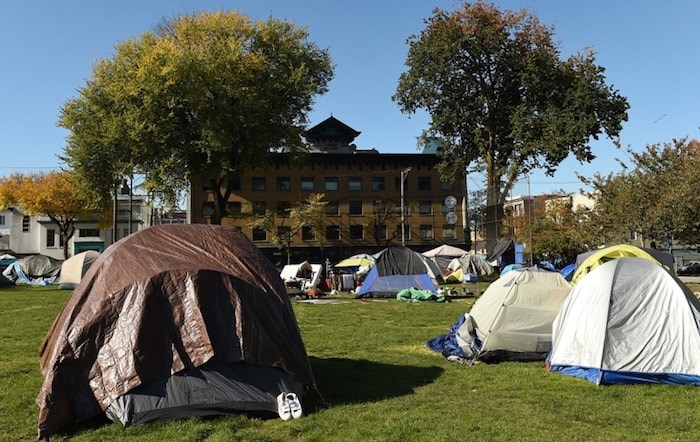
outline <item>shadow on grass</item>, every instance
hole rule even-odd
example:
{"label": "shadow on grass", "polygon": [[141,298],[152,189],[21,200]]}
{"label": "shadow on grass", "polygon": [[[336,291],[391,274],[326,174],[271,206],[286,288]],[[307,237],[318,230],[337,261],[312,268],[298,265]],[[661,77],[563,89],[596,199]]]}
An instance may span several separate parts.
{"label": "shadow on grass", "polygon": [[317,410],[348,403],[371,402],[383,399],[411,394],[415,388],[431,383],[444,372],[443,368],[435,366],[425,367],[385,364],[372,361],[335,358],[326,359],[314,357],[309,357],[315,377],[317,386],[322,398],[312,393],[308,395],[311,408]]}

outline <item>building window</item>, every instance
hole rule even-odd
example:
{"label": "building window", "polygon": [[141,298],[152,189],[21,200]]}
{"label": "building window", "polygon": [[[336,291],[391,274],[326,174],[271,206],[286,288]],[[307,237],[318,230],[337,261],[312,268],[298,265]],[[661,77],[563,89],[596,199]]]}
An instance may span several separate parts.
{"label": "building window", "polygon": [[339,181],[337,177],[326,177],[325,180],[324,185],[324,189],[327,191],[338,191],[339,189]]}
{"label": "building window", "polygon": [[362,179],[359,177],[350,177],[348,181],[348,190],[351,191],[361,191],[362,189]]}
{"label": "building window", "polygon": [[127,228],[123,228],[122,231],[122,235],[121,237],[123,238],[129,235],[130,233],[129,234],[129,229]]}
{"label": "building window", "polygon": [[302,177],[301,180],[301,190],[304,191],[314,191],[315,182],[313,177]]}
{"label": "building window", "polygon": [[364,230],[362,225],[351,225],[349,231],[351,241],[352,240],[362,240],[364,237]]}
{"label": "building window", "polygon": [[29,232],[30,230],[30,217],[25,215],[22,219],[22,232]]}
{"label": "building window", "polygon": [[55,247],[55,239],[56,233],[55,229],[47,229],[46,232],[46,248],[51,248]]}
{"label": "building window", "polygon": [[278,216],[283,217],[287,217],[290,215],[291,207],[291,202],[287,201],[278,201],[277,204],[277,210],[276,212]]}
{"label": "building window", "polygon": [[340,230],[339,226],[326,226],[326,239],[329,240],[340,240]]}
{"label": "building window", "polygon": [[349,214],[352,215],[362,215],[363,213],[362,201],[350,201],[349,204]]}
{"label": "building window", "polygon": [[279,191],[287,191],[287,192],[291,190],[291,186],[290,179],[289,177],[277,177],[276,180],[276,190]]}
{"label": "building window", "polygon": [[302,240],[305,241],[311,241],[315,240],[315,236],[312,228],[307,226],[303,226],[301,234],[302,234]]}
{"label": "building window", "polygon": [[383,177],[372,177],[372,181],[371,185],[372,187],[372,191],[385,191],[385,178]]}
{"label": "building window", "polygon": [[0,225],[5,225],[5,215],[0,215]]}
{"label": "building window", "polygon": [[204,202],[202,206],[202,215],[205,217],[211,217],[214,213],[214,211],[215,207],[214,202]]}
{"label": "building window", "polygon": [[87,237],[99,237],[100,233],[98,229],[90,228],[84,228],[86,229],[80,228],[82,229],[78,229],[78,237],[84,238]]}
{"label": "building window", "polygon": [[252,230],[252,240],[255,241],[266,241],[267,239],[267,233],[264,229],[256,228]]}
{"label": "building window", "polygon": [[339,202],[337,201],[328,201],[328,202],[325,207],[325,212],[327,216],[338,216],[339,214]]}
{"label": "building window", "polygon": [[374,234],[375,240],[386,240],[387,236],[387,229],[386,225],[375,225],[373,231],[374,229]]}
{"label": "building window", "polygon": [[446,191],[452,191],[454,186],[455,185],[451,182],[445,182],[441,181],[441,190]]}
{"label": "building window", "polygon": [[456,234],[455,227],[451,225],[444,225],[442,231],[442,238],[452,240],[456,239]]}
{"label": "building window", "polygon": [[433,226],[431,225],[420,225],[419,230],[419,234],[422,240],[423,239],[429,240],[434,238],[433,230]]}
{"label": "building window", "polygon": [[418,190],[421,191],[430,191],[431,189],[431,178],[428,176],[421,176],[423,177],[418,177]]}
{"label": "building window", "polygon": [[419,214],[422,215],[432,215],[432,202],[430,201],[420,201],[419,204]]}
{"label": "building window", "polygon": [[266,191],[266,181],[265,177],[253,177],[252,180],[252,190],[255,191]]}
{"label": "building window", "polygon": [[253,214],[255,215],[262,216],[266,214],[267,209],[266,202],[264,201],[254,201],[253,203],[252,201],[252,206]]}
{"label": "building window", "polygon": [[241,202],[237,201],[233,202],[228,202],[227,205],[227,209],[228,215],[233,216],[240,216],[242,213],[242,207]]}
{"label": "building window", "polygon": [[240,191],[241,189],[241,179],[238,177],[237,177],[230,181],[231,190],[234,191]]}

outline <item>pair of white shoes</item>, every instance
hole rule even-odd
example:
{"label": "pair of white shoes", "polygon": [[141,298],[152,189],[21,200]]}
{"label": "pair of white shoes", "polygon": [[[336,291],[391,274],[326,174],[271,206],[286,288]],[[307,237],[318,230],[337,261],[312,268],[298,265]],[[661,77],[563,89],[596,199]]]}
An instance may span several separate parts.
{"label": "pair of white shoes", "polygon": [[281,392],[277,397],[278,409],[278,413],[281,419],[286,420],[293,418],[299,418],[303,415],[300,401],[295,393],[291,393]]}

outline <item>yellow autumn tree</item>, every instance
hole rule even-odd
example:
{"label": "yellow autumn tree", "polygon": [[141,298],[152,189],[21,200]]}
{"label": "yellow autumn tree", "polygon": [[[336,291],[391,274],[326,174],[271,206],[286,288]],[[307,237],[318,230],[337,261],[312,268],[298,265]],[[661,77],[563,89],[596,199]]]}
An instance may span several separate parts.
{"label": "yellow autumn tree", "polygon": [[75,177],[71,171],[62,171],[46,173],[26,174],[17,173],[0,179],[0,207],[5,208],[15,206],[21,209],[27,216],[48,216],[58,229],[65,259],[69,258],[68,249],[68,242],[75,232],[75,221],[94,212],[93,204],[76,190]]}

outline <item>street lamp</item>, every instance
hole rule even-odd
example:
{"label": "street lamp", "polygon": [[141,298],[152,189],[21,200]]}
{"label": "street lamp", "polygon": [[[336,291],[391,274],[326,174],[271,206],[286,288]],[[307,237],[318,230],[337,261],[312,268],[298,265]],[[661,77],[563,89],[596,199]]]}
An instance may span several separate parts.
{"label": "street lamp", "polygon": [[401,236],[402,246],[405,246],[405,220],[404,197],[404,182],[407,175],[410,172],[411,168],[409,167],[402,170],[401,173],[401,188],[400,186],[401,192]]}

